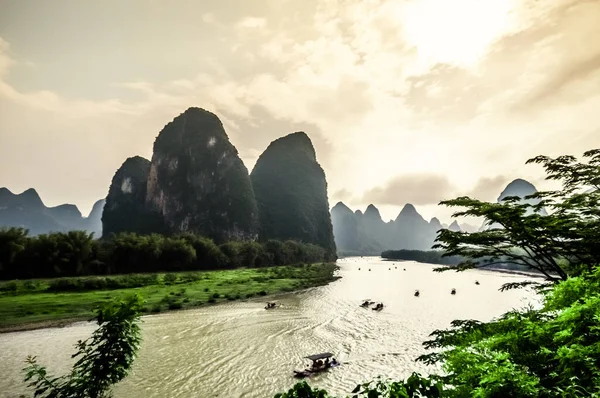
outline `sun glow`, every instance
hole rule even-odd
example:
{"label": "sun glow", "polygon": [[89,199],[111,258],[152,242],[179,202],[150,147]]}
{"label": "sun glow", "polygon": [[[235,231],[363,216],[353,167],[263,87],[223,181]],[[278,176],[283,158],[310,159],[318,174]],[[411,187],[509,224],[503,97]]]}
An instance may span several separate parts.
{"label": "sun glow", "polygon": [[468,66],[477,63],[486,52],[490,44],[509,28],[511,16],[510,12],[513,6],[513,0],[414,0],[407,4],[403,26],[405,39],[417,49],[420,61],[430,64],[440,62]]}

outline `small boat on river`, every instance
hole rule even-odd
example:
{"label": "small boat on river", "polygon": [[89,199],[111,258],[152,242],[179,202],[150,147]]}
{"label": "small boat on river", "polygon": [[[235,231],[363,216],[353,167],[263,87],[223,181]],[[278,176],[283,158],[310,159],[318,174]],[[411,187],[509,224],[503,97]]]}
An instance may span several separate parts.
{"label": "small boat on river", "polygon": [[375,302],[369,300],[371,299],[365,299],[364,301],[363,299],[363,303],[360,306],[360,307],[367,308],[371,305],[375,303]]}
{"label": "small boat on river", "polygon": [[326,371],[331,368],[336,367],[341,364],[334,358],[332,353],[323,353],[319,354],[316,354],[304,357],[312,361],[312,365],[302,371],[294,370],[294,377],[299,378],[309,377],[317,373],[320,373]]}
{"label": "small boat on river", "polygon": [[267,302],[265,308],[266,309],[268,310],[271,309],[277,308],[279,305],[275,302]]}
{"label": "small boat on river", "polygon": [[384,306],[384,304],[383,303],[379,303],[374,307],[371,309],[375,311],[379,311],[383,310]]}

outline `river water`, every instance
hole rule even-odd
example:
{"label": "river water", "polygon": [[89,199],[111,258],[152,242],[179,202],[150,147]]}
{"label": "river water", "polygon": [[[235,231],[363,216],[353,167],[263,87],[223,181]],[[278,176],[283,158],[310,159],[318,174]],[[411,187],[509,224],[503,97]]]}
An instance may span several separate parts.
{"label": "river water", "polygon": [[[326,286],[274,297],[283,306],[266,312],[262,301],[230,302],[210,307],[143,317],[143,341],[139,356],[130,375],[114,389],[115,398],[216,397],[234,398],[270,397],[291,387],[296,381],[292,376],[292,369],[301,369],[309,363],[302,356],[330,351],[343,365],[311,378],[310,383],[344,396],[359,383],[382,375],[393,378],[404,378],[414,371],[425,373],[432,370],[413,360],[425,351],[421,344],[434,329],[446,328],[453,319],[489,320],[513,308],[520,308],[536,300],[532,293],[520,289],[501,293],[497,290],[504,283],[525,280],[522,276],[480,271],[433,273],[433,265],[410,262],[392,262],[374,258],[348,258],[339,261],[341,279]],[[69,327],[0,334],[0,397],[18,397],[26,392],[20,371],[28,354],[35,355],[54,374],[64,374],[72,363],[70,358],[77,340],[87,338],[93,330],[93,324],[77,323]],[[361,300],[369,298],[387,305],[381,313],[360,307]],[[420,289],[420,297],[413,297],[414,289]],[[457,288],[457,295],[449,294],[452,288]]]}

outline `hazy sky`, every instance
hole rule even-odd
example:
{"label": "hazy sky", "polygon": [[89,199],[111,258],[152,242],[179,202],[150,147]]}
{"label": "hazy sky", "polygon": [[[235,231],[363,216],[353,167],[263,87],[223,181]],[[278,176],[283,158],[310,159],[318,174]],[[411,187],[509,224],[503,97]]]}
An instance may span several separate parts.
{"label": "hazy sky", "polygon": [[600,1],[534,0],[275,0],[129,1],[0,0],[0,184],[17,193],[34,186],[46,204],[75,203],[86,214],[95,200],[106,196],[112,175],[128,156],[139,155],[150,158],[154,139],[163,126],[192,105],[217,113],[249,170],[272,139],[302,129],[313,139],[319,160],[327,173],[331,206],[341,199],[351,207],[364,209],[370,202],[377,204],[385,218],[394,218],[405,203],[411,201],[426,218],[436,215],[448,223],[449,210],[435,207],[439,200],[465,194],[494,200],[509,180],[522,176],[544,189],[540,167],[524,165],[525,160],[538,154],[579,154],[600,144]]}

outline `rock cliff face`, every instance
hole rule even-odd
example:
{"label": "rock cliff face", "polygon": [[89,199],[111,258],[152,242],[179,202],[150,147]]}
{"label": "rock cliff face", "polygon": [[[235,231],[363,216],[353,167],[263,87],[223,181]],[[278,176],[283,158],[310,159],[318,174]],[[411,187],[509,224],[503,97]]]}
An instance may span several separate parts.
{"label": "rock cliff face", "polygon": [[150,169],[150,161],[141,157],[137,156],[127,159],[117,171],[113,177],[102,215],[103,236],[106,237],[113,233],[128,232],[133,232],[144,234],[155,232],[161,232],[162,228],[160,220],[155,216],[149,213],[145,207],[147,182]]}
{"label": "rock cliff face", "polygon": [[319,245],[330,251],[334,256],[336,248],[334,240],[327,195],[327,185],[325,173],[317,161],[315,150],[309,137],[303,132],[297,132],[278,139],[272,142],[259,158],[251,174],[251,178],[259,210],[261,239],[292,239]]}
{"label": "rock cliff face", "polygon": [[218,241],[237,239],[253,239],[257,237],[258,213],[252,185],[248,175],[248,171],[239,157],[236,149],[230,142],[221,122],[217,116],[201,108],[190,108],[164,127],[154,143],[154,151],[148,177],[145,201],[147,209],[159,215],[163,219],[167,233],[190,232],[211,237]]}
{"label": "rock cliff face", "polygon": [[64,232],[72,230],[84,230],[88,232],[94,232],[94,237],[99,237],[100,233],[96,227],[100,218],[100,215],[94,214],[84,219],[79,210],[75,205],[69,204],[60,205],[55,207],[46,207],[35,189],[31,188],[20,194],[14,194],[6,188],[0,188],[0,227],[22,227],[29,230],[30,235],[34,235],[45,234],[55,232]]}

